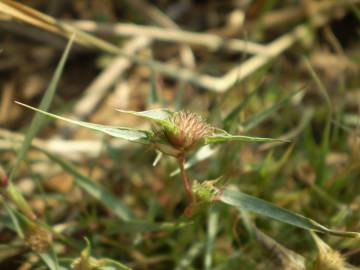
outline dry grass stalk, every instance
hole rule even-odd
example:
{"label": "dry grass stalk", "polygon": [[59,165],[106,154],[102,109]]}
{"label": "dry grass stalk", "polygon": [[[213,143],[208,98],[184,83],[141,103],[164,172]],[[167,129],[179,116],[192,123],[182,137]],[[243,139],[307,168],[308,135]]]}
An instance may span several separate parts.
{"label": "dry grass stalk", "polygon": [[[99,155],[103,148],[102,142],[98,140],[67,140],[55,138],[51,138],[46,140],[36,138],[32,140],[32,145],[38,148],[44,149],[55,154],[61,155],[66,157],[72,160],[79,160],[83,159],[83,156],[94,157]],[[24,135],[19,133],[9,131],[4,129],[0,129],[0,149],[5,150],[11,150],[16,149],[21,146],[21,144],[24,138]],[[125,146],[126,142],[114,139],[109,142],[112,147],[117,148],[121,148]]]}
{"label": "dry grass stalk", "polygon": [[[261,20],[261,29],[266,30],[273,29],[285,25],[298,22],[304,19],[308,16],[313,16],[319,13],[323,13],[325,14],[332,11],[337,8],[348,6],[360,3],[356,0],[333,0],[331,1],[317,1],[312,2],[310,6],[304,3],[303,4],[303,8],[299,7],[292,7],[274,11],[270,12],[264,16]],[[249,32],[259,26],[259,22],[258,21],[249,24],[245,26]],[[244,29],[240,29],[236,32],[242,31]]]}
{"label": "dry grass stalk", "polygon": [[[153,21],[157,24],[163,27],[170,29],[180,29],[178,25],[173,21],[169,17],[154,6],[142,0],[126,0],[127,3],[143,13]],[[180,57],[182,61],[185,66],[191,69],[195,68],[195,58],[193,54],[192,50],[188,45],[180,46]]]}
{"label": "dry grass stalk", "polygon": [[[77,41],[90,46],[94,46],[109,53],[117,54],[127,58],[135,63],[140,64],[147,65],[166,76],[180,80],[190,82],[197,86],[216,92],[225,92],[234,85],[250,75],[254,72],[292,46],[295,42],[304,38],[309,34],[307,24],[297,26],[295,29],[273,41],[267,45],[267,51],[271,55],[258,55],[254,56],[240,65],[236,67],[220,78],[207,75],[197,74],[190,69],[180,68],[176,66],[165,64],[149,59],[144,60],[136,56],[127,55],[124,51],[112,44],[91,35],[78,30],[77,28],[63,22],[58,21],[48,16],[19,4],[14,4],[14,2],[9,0],[0,0],[0,11],[4,13],[24,22],[26,22],[63,35],[68,36],[73,33],[77,33]],[[324,25],[330,18],[331,13],[326,16],[322,16],[321,20],[315,21],[313,27],[318,27]],[[360,3],[360,0],[348,0],[346,1],[338,1],[337,7],[345,7],[351,4]],[[314,17],[319,14],[313,13]],[[315,7],[314,10],[320,10]]]}
{"label": "dry grass stalk", "polygon": [[[87,118],[98,106],[101,101],[107,94],[111,87],[126,70],[131,67],[132,63],[130,60],[125,58],[121,56],[118,56],[93,80],[84,92],[84,95],[74,108],[71,118],[82,120]],[[136,37],[127,42],[123,47],[124,52],[131,55],[135,54],[142,49],[150,45],[152,41],[151,39],[144,37]]]}
{"label": "dry grass stalk", "polygon": [[[111,87],[126,70],[131,67],[132,63],[130,59],[125,58],[122,56],[117,56],[106,68],[100,75],[95,78],[85,91],[83,98],[79,101],[75,107],[71,117],[75,119],[82,120],[86,119],[95,109],[107,94],[111,88]],[[136,8],[147,14],[150,19],[165,27],[177,28],[177,25],[169,18],[154,7],[141,1],[130,1],[129,4],[132,4]],[[126,43],[122,48],[123,52],[128,55],[134,55],[140,50],[150,46],[153,41],[151,37],[141,36],[134,38]],[[181,56],[184,64],[191,68],[193,68],[195,64],[194,57],[189,47],[183,46],[181,49]],[[74,129],[72,126],[69,131]]]}
{"label": "dry grass stalk", "polygon": [[95,33],[109,34],[125,36],[144,36],[163,41],[172,42],[178,42],[193,45],[204,46],[214,51],[222,49],[237,52],[243,52],[253,54],[266,54],[266,46],[256,43],[239,39],[224,39],[218,35],[203,33],[199,33],[188,31],[172,29],[167,29],[151,26],[145,26],[128,23],[105,24],[92,21],[86,21],[71,21],[70,23],[76,27],[85,31]]}

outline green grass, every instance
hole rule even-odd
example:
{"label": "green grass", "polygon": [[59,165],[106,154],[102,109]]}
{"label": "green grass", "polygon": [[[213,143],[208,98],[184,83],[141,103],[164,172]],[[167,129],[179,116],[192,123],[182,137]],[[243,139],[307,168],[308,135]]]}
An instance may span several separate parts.
{"label": "green grass", "polygon": [[[323,244],[313,233],[315,232],[335,250],[351,255],[347,258],[353,265],[359,265],[360,172],[359,137],[355,135],[357,125],[348,125],[344,119],[350,115],[359,120],[359,115],[349,100],[345,98],[346,92],[358,92],[359,79],[337,85],[329,84],[308,60],[293,53],[298,61],[305,61],[303,69],[288,70],[276,61],[221,97],[213,93],[202,93],[188,89],[183,85],[171,86],[179,92],[171,99],[157,87],[155,71],[151,71],[144,102],[145,111],[119,111],[115,116],[121,118],[138,117],[148,126],[141,128],[110,126],[74,120],[50,113],[54,109],[51,105],[62,74],[66,69],[65,62],[71,46],[71,41],[64,52],[40,104],[25,105],[24,112],[36,111],[19,148],[10,150],[1,150],[0,162],[9,175],[10,185],[1,193],[0,231],[7,246],[0,246],[0,266],[10,264],[14,269],[24,262],[31,264],[31,269],[49,269],[54,270],[71,269],[71,265],[77,265],[78,269],[207,269],[290,269],[311,269],[304,266],[311,265]],[[101,153],[96,157],[83,156],[79,159],[52,153],[48,149],[32,145],[34,137],[46,137],[46,131],[42,131],[44,115],[76,125],[79,130],[90,130],[106,135]],[[216,127],[213,133],[198,141],[198,149],[174,158],[165,151],[156,165],[152,165],[156,155],[156,143],[175,148],[168,137],[158,135],[176,136],[179,132],[170,119],[174,114],[173,110],[152,109],[161,103],[176,108],[197,112],[207,118],[209,124]],[[51,173],[42,175],[33,171],[34,166],[45,162],[49,169],[73,180],[70,190],[65,193],[47,186],[48,177],[53,178]],[[53,239],[45,251],[31,250],[27,242],[30,226],[51,231]],[[186,176],[201,183],[193,190],[195,201],[188,202],[177,162],[186,157]],[[21,194],[21,181],[26,177],[38,183],[31,193]],[[272,1],[260,10],[265,14],[281,4]],[[109,137],[127,142],[118,148]],[[35,206],[40,200],[45,206],[42,214]],[[149,121],[164,133],[156,132],[149,125]],[[296,91],[305,79],[306,87]],[[337,102],[340,97],[342,102],[340,110]]]}

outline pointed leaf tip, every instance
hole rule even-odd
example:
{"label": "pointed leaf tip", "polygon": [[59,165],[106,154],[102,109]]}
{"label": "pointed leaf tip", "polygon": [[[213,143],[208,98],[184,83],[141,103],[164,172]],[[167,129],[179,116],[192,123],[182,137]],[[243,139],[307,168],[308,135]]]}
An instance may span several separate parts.
{"label": "pointed leaf tip", "polygon": [[33,107],[17,101],[14,102],[19,105],[20,105],[35,111],[43,114],[49,117],[62,120],[73,124],[104,133],[114,137],[124,139],[133,142],[142,143],[146,144],[149,143],[149,138],[152,132],[142,130],[134,129],[123,127],[119,127],[109,126],[80,121],[75,120],[67,118],[47,112]]}
{"label": "pointed leaf tip", "polygon": [[124,113],[130,114],[136,116],[155,121],[162,121],[168,119],[173,113],[171,110],[167,109],[158,109],[143,111],[138,112],[134,111],[130,111],[118,109],[115,109],[118,111]]}
{"label": "pointed leaf tip", "polygon": [[286,140],[262,137],[256,137],[240,135],[233,135],[224,133],[222,134],[214,134],[205,138],[205,144],[208,144],[222,142],[238,141],[249,142],[268,142],[272,141],[285,142],[290,142]]}
{"label": "pointed leaf tip", "polygon": [[344,237],[359,238],[360,233],[356,232],[339,231],[330,229],[322,225],[311,219],[288,210],[277,206],[274,204],[253,196],[243,193],[239,191],[235,191],[230,189],[225,189],[220,197],[220,201],[226,204],[230,205],[264,216],[277,220],[284,223],[290,224],[297,227],[311,231],[321,232]]}

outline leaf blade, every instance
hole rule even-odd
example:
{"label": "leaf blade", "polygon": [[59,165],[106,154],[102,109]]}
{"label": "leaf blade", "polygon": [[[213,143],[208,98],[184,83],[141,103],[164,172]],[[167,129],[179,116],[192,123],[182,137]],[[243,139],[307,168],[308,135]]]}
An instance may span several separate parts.
{"label": "leaf blade", "polygon": [[207,232],[205,248],[204,265],[206,270],[210,270],[212,268],[213,260],[213,255],[214,245],[219,225],[219,214],[220,212],[219,205],[214,205],[213,207],[209,209],[207,224]]}
{"label": "leaf blade", "polygon": [[[60,60],[57,66],[53,76],[48,87],[45,92],[40,104],[40,109],[46,110],[49,108],[54,96],[67,59],[75,36],[72,36],[68,43]],[[39,114],[36,114],[31,122],[30,126],[25,136],[24,140],[16,158],[15,164],[11,171],[9,178],[10,183],[14,177],[17,170],[19,166],[31,144],[32,139],[39,130],[41,126],[43,119],[43,115]]]}
{"label": "leaf blade", "polygon": [[124,139],[132,142],[143,143],[147,144],[149,137],[152,134],[148,131],[141,130],[122,127],[116,127],[97,124],[81,121],[79,121],[67,118],[47,112],[33,107],[17,101],[14,101],[18,104],[25,107],[35,111],[43,114],[49,117],[57,119],[80,126],[101,132],[109,135],[115,137]]}
{"label": "leaf blade", "polygon": [[[28,150],[31,145],[32,140],[36,134],[40,130],[43,120],[43,116],[37,113],[32,120],[21,145],[20,149],[17,153],[15,163],[11,170],[9,178],[9,183],[6,191],[9,196],[16,200],[17,207],[28,217],[26,218],[35,219],[36,216],[29,204],[27,202],[22,194],[17,187],[13,184],[13,180],[19,167],[21,162],[25,157]],[[67,59],[70,52],[71,47],[74,40],[74,34],[69,41],[63,53],[59,62],[56,67],[55,71],[49,85],[46,90],[44,95],[41,100],[40,107],[45,110],[49,108],[54,96]],[[11,217],[18,234],[21,238],[24,234],[13,209],[9,207],[6,207]]]}
{"label": "leaf blade", "polygon": [[347,237],[353,237],[358,238],[360,237],[360,233],[354,232],[344,232],[330,229],[322,225],[311,219],[277,206],[271,203],[261,199],[241,192],[228,189],[225,189],[220,198],[223,203],[244,209],[250,212],[253,212],[263,216],[269,217],[284,223],[290,224],[297,227],[312,231],[314,231]]}
{"label": "leaf blade", "polygon": [[38,253],[39,256],[50,270],[65,270],[65,268],[61,267],[58,263],[56,259],[53,254],[49,253]]}
{"label": "leaf blade", "polygon": [[302,92],[302,90],[298,90],[289,94],[282,99],[277,103],[276,103],[270,107],[248,118],[243,124],[244,130],[247,131],[255,127],[267,119],[272,114],[278,110],[286,104],[292,97],[301,92]]}
{"label": "leaf blade", "polygon": [[254,96],[259,93],[262,88],[263,88],[263,84],[261,83],[259,84],[258,84],[256,88],[249,93],[239,104],[232,109],[224,119],[223,121],[224,123],[224,129],[228,131],[229,131],[231,124],[234,120],[245,107]]}
{"label": "leaf blade", "polygon": [[[121,222],[116,224],[116,232],[120,231],[124,233],[141,233],[165,231],[170,231],[184,228],[185,227],[189,226],[194,223],[184,221],[180,221],[175,223],[173,222],[152,222],[141,220],[136,220],[135,219],[125,222]],[[111,232],[111,227],[110,230]]]}
{"label": "leaf blade", "polygon": [[144,118],[150,120],[157,121],[161,122],[169,118],[173,114],[170,110],[166,109],[158,109],[143,111],[138,112],[134,111],[130,111],[117,109],[116,110],[122,113],[130,114],[136,116]]}
{"label": "leaf blade", "polygon": [[75,183],[85,191],[100,202],[122,220],[127,221],[132,220],[132,215],[129,209],[118,199],[112,194],[106,190],[101,187],[101,186],[96,184],[90,179],[86,176],[79,172],[74,166],[58,157],[44,150],[39,149],[44,153],[53,161],[60,165],[63,169],[69,173],[74,176]]}
{"label": "leaf blade", "polygon": [[168,109],[158,109],[143,111],[138,112],[134,111],[129,111],[117,109],[117,111],[140,117],[154,122],[169,130],[176,130],[176,126],[168,119],[174,114],[174,112]]}
{"label": "leaf blade", "polygon": [[256,137],[240,135],[234,135],[223,133],[225,134],[216,134],[206,137],[205,140],[204,144],[208,144],[222,142],[236,141],[251,142],[268,142],[273,141],[288,142],[288,141],[277,139],[262,137]]}

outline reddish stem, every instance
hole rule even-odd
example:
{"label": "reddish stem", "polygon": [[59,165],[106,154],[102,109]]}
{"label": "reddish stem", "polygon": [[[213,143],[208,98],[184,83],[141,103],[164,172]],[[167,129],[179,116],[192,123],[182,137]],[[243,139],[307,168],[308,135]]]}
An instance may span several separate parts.
{"label": "reddish stem", "polygon": [[193,202],[193,195],[192,193],[190,184],[187,178],[184,166],[185,161],[183,157],[179,157],[178,160],[180,170],[182,181],[183,183],[189,199],[190,203]]}
{"label": "reddish stem", "polygon": [[6,188],[8,185],[9,180],[6,174],[0,165],[0,187],[2,188]]}
{"label": "reddish stem", "polygon": [[8,185],[8,177],[5,175],[4,175],[1,180],[1,186],[3,187],[7,187]]}

